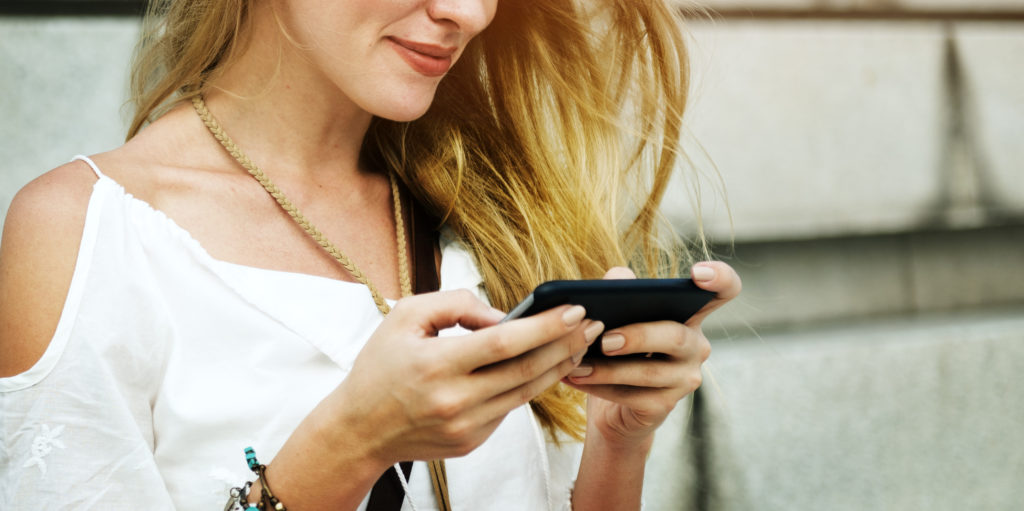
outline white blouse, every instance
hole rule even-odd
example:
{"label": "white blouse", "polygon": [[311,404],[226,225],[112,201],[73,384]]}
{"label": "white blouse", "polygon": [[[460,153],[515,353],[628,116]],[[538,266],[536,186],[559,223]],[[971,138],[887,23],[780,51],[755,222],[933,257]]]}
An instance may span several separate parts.
{"label": "white blouse", "polygon": [[[244,461],[243,447],[252,445],[261,461],[269,463],[299,422],[347,375],[356,356],[382,318],[365,286],[316,276],[254,268],[216,260],[170,218],[129,194],[86,158],[99,177],[92,191],[72,282],[55,335],[41,359],[27,372],[0,381],[0,510],[96,508],[106,510],[223,509],[231,488],[253,478]],[[582,445],[564,441],[559,448],[545,436],[527,405],[512,411],[489,439],[469,455],[447,461],[450,494],[454,510],[567,509]],[[485,300],[480,276],[468,251],[447,231],[442,236],[441,290],[468,288]],[[425,464],[417,462],[410,479],[411,493],[402,509],[437,509]]]}

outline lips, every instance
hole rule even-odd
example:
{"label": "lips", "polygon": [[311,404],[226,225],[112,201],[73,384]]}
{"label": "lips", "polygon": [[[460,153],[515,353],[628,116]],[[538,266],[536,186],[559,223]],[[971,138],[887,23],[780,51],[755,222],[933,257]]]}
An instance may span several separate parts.
{"label": "lips", "polygon": [[457,48],[410,41],[393,37],[387,38],[396,52],[411,68],[419,73],[429,77],[443,76],[451,68]]}

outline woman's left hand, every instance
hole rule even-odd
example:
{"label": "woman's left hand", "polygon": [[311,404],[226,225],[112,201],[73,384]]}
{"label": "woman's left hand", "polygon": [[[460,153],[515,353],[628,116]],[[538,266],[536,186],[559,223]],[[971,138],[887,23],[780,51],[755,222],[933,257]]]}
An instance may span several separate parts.
{"label": "woman's left hand", "polygon": [[[588,394],[588,436],[599,432],[603,441],[619,447],[649,446],[655,431],[680,400],[697,389],[702,381],[701,365],[710,356],[711,346],[701,329],[702,322],[710,313],[738,295],[741,288],[740,278],[730,266],[721,262],[703,262],[695,264],[690,275],[699,287],[718,294],[685,324],[669,321],[633,324],[605,332],[602,346],[609,359],[585,359],[564,382]],[[617,267],[607,272],[604,279],[631,279],[636,277],[628,268]],[[618,357],[633,354],[653,353],[660,354],[651,358]]]}

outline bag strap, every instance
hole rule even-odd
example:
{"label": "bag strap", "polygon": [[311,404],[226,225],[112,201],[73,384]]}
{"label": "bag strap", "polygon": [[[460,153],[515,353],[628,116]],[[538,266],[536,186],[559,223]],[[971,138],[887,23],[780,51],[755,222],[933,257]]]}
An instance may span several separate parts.
{"label": "bag strap", "polygon": [[[413,293],[420,294],[439,290],[439,279],[435,256],[435,248],[438,242],[438,222],[402,187],[403,211],[408,215],[405,219],[410,238],[410,253],[413,259],[412,271]],[[401,511],[405,495],[397,471],[391,466],[378,480],[371,491],[367,511]],[[406,480],[410,477],[413,462],[407,461],[399,463]],[[437,481],[432,481],[436,493],[438,488]],[[443,498],[447,500],[446,480]]]}
{"label": "bag strap", "polygon": [[438,220],[427,212],[419,203],[411,198],[410,194],[405,193],[406,203],[403,210],[408,212],[408,219],[410,238],[410,249],[413,259],[412,272],[413,290],[414,294],[428,293],[439,290],[439,278],[435,256],[435,251],[439,240]]}

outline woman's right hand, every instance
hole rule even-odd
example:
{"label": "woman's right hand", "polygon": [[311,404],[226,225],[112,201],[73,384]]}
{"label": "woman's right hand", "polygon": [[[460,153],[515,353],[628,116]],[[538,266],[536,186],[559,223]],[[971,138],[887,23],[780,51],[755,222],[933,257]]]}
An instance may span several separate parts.
{"label": "woman's right hand", "polygon": [[[298,463],[323,475],[326,480],[337,481],[342,474],[350,482],[365,481],[365,491],[352,488],[360,500],[382,471],[398,461],[434,459],[463,456],[482,444],[510,411],[524,404],[567,375],[578,364],[587,347],[602,332],[603,324],[583,319],[583,307],[564,305],[534,316],[497,325],[504,315],[465,290],[418,295],[400,300],[370,338],[343,382],[310,414],[274,460],[271,480],[275,493],[283,493],[291,481],[307,486],[277,467]],[[438,331],[458,324],[472,331],[464,335],[437,338]],[[285,501],[291,510],[300,508],[291,496]],[[335,454],[315,462],[310,458],[321,458],[324,450]]]}

